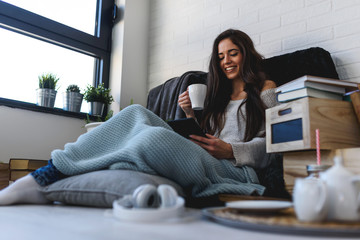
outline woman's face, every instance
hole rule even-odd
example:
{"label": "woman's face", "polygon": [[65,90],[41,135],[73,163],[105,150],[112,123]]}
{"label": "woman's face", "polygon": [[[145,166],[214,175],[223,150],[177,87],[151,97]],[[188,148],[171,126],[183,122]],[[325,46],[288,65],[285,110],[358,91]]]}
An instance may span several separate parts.
{"label": "woman's face", "polygon": [[243,56],[240,50],[237,45],[236,45],[228,38],[221,40],[218,46],[218,54],[220,65],[220,67],[225,74],[227,78],[232,80],[241,79],[241,75],[242,63]]}

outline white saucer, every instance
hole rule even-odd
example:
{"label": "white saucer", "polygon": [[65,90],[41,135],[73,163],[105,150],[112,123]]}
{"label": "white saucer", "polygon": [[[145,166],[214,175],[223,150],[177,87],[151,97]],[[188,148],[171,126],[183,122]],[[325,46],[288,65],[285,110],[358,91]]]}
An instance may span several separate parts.
{"label": "white saucer", "polygon": [[127,221],[138,222],[161,221],[166,221],[169,219],[179,216],[184,209],[184,200],[182,197],[178,197],[176,205],[174,207],[162,208],[126,208],[120,205],[115,200],[113,203],[113,215],[118,219]]}
{"label": "white saucer", "polygon": [[245,211],[258,212],[271,212],[283,210],[289,208],[293,206],[292,202],[287,201],[267,200],[257,200],[249,201],[245,200],[243,201],[234,201],[228,202],[226,203],[226,207],[232,208]]}

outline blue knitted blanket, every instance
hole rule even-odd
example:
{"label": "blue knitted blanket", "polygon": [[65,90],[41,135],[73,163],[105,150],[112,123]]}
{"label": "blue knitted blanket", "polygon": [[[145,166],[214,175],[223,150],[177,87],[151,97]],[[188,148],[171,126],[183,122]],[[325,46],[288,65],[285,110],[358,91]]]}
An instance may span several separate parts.
{"label": "blue knitted blanket", "polygon": [[177,183],[185,189],[191,189],[192,197],[205,197],[221,193],[249,195],[256,193],[262,195],[264,191],[264,187],[258,184],[258,180],[255,171],[250,167],[234,167],[231,162],[214,158],[203,149],[197,145],[175,133],[165,122],[152,112],[139,105],[131,105],[118,113],[109,120],[93,130],[80,136],[76,142],[66,144],[63,150],[53,150],[52,155],[53,163],[61,172],[67,175],[74,175],[102,169],[124,169],[138,171],[167,178]]}

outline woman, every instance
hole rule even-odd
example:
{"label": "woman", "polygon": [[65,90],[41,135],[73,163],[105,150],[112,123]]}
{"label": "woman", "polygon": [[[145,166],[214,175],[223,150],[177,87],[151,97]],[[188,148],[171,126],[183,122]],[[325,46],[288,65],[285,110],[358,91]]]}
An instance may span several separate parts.
{"label": "woman", "polygon": [[[220,193],[251,194],[263,194],[265,189],[260,185],[255,172],[252,167],[256,168],[267,167],[269,158],[265,151],[264,126],[264,109],[276,103],[273,90],[268,90],[276,86],[273,82],[265,80],[260,68],[261,57],[256,51],[250,38],[243,32],[236,30],[228,30],[219,35],[214,44],[209,70],[208,89],[202,126],[208,133],[206,138],[191,135],[192,141],[187,140],[174,132],[164,121],[148,110],[136,105],[128,107],[108,121],[87,134],[81,135],[76,142],[66,144],[64,150],[57,150],[53,151],[48,165],[17,181],[9,187],[0,192],[0,205],[19,203],[43,203],[48,202],[38,187],[48,185],[67,176],[103,169],[128,169],[166,177],[176,182],[185,189],[191,192],[193,197],[205,197]],[[188,117],[195,117],[187,91],[179,96],[179,104]]]}
{"label": "woman", "polygon": [[[265,152],[264,126],[265,112],[265,108],[274,106],[276,103],[276,98],[274,90],[276,86],[274,82],[269,80],[265,80],[265,76],[261,71],[261,65],[262,57],[255,49],[252,41],[248,35],[240,31],[231,29],[222,33],[215,39],[210,62],[207,95],[201,125],[208,133],[206,139],[198,136],[192,136],[196,143],[208,151],[210,154],[219,159],[230,159],[237,166],[247,165],[257,168],[264,168],[269,164],[268,157]],[[195,117],[194,112],[191,107],[191,102],[189,97],[188,90],[179,96],[179,104],[184,111],[187,117]]]}

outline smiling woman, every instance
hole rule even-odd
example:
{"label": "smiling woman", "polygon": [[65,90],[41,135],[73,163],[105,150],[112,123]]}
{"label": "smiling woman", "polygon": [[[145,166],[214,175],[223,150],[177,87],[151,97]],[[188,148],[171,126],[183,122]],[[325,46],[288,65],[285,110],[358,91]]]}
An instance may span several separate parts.
{"label": "smiling woman", "polygon": [[220,42],[218,47],[219,51],[219,57],[221,69],[222,69],[228,79],[234,80],[241,81],[241,76],[242,62],[243,56],[239,49],[229,38],[225,39]]}
{"label": "smiling woman", "polygon": [[221,41],[218,46],[219,52],[220,67],[225,74],[228,79],[233,81],[233,92],[231,95],[231,100],[238,100],[246,98],[246,93],[244,90],[245,83],[242,79],[242,73],[241,73],[243,65],[243,55],[238,47],[228,38]]}

